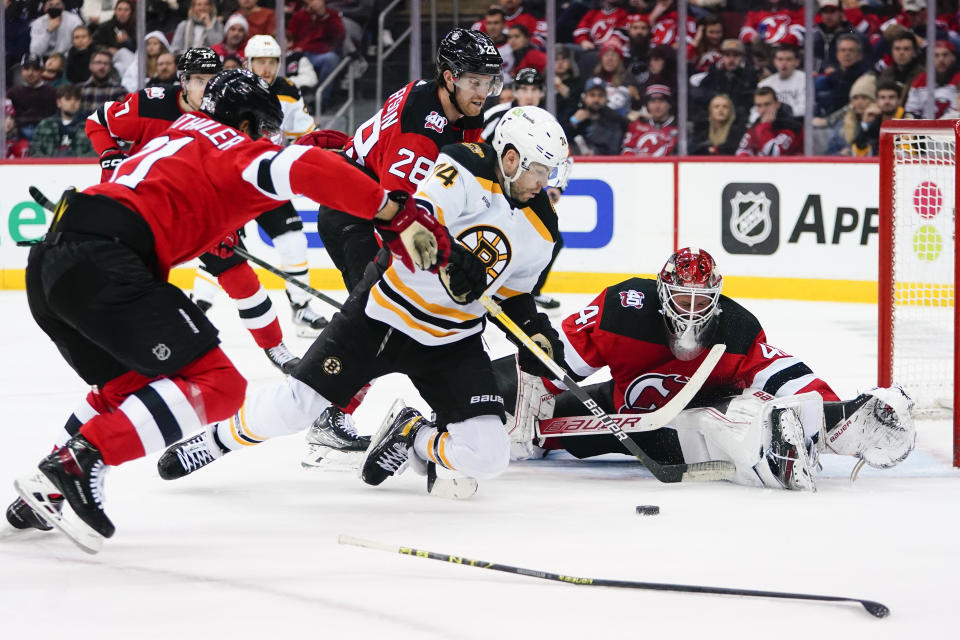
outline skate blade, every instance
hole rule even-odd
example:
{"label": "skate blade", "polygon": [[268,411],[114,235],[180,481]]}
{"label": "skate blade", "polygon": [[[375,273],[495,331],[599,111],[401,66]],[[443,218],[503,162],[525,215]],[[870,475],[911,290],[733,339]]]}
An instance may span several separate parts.
{"label": "skate blade", "polygon": [[402,398],[396,398],[384,418],[381,424],[372,436],[370,445],[361,458],[361,464],[358,470],[358,474],[362,472],[362,468],[366,461],[367,456],[375,449],[374,444],[379,442],[383,437],[384,433],[388,430],[394,421],[397,415],[403,408],[407,406],[405,402]]}
{"label": "skate blade", "polygon": [[791,489],[817,492],[816,483],[808,451],[805,444],[805,437],[801,423],[794,418],[789,418],[786,425],[781,421],[781,428],[785,440],[794,446],[797,455],[797,459],[794,464],[794,469]]}
{"label": "skate blade", "polygon": [[70,539],[75,545],[88,554],[98,554],[102,549],[105,538],[85,523],[70,509],[66,501],[63,505],[64,512],[58,512],[54,506],[45,497],[50,493],[59,493],[59,491],[41,472],[31,477],[14,480],[14,486],[21,498],[50,525],[60,531]]}
{"label": "skate blade", "polygon": [[359,469],[366,455],[366,451],[345,451],[321,445],[308,445],[309,449],[308,453],[301,461],[302,467],[308,469],[318,469],[336,471],[350,471]]}
{"label": "skate blade", "polygon": [[312,339],[318,337],[322,331],[322,329],[320,330],[314,329],[308,326],[296,325],[296,329],[295,332],[298,337],[303,338]]}
{"label": "skate blade", "polygon": [[433,496],[450,499],[462,500],[471,498],[478,491],[478,483],[474,478],[436,478],[428,489],[428,493]]}

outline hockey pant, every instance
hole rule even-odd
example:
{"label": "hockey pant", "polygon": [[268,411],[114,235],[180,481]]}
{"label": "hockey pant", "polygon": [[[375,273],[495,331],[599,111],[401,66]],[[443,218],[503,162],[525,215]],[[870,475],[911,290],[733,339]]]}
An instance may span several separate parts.
{"label": "hockey pant", "polygon": [[[301,218],[289,201],[275,209],[265,212],[256,218],[257,222],[272,240],[280,258],[280,269],[288,276],[309,285],[308,244]],[[286,292],[292,304],[299,307],[308,303],[313,296],[293,284],[286,282]]]}

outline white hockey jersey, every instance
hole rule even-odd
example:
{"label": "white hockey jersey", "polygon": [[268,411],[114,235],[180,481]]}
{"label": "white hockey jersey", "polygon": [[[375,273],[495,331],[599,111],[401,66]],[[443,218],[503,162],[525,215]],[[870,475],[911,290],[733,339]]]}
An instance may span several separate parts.
{"label": "white hockey jersey", "polygon": [[[487,294],[501,300],[532,291],[551,258],[555,240],[559,235],[557,217],[544,191],[522,205],[505,198],[495,173],[496,157],[492,148],[485,144],[463,143],[444,146],[430,175],[421,182],[415,196],[421,204],[431,210],[450,233],[452,239],[472,251],[487,267]],[[481,332],[484,325],[485,308],[477,301],[462,305],[454,301],[436,274],[421,270],[412,273],[395,260],[372,288],[366,306],[366,314],[428,346],[449,344]]]}
{"label": "white hockey jersey", "polygon": [[271,92],[278,98],[283,114],[282,130],[288,143],[315,129],[315,123],[313,118],[308,112],[299,90],[294,84],[284,77],[277,77],[271,87]]}

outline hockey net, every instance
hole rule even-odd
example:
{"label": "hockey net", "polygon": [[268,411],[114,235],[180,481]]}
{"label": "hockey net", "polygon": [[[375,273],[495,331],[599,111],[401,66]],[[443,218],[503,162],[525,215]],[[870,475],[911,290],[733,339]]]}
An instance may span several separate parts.
{"label": "hockey net", "polygon": [[960,121],[895,120],[884,124],[881,131],[879,281],[878,382],[881,387],[899,383],[914,400],[916,418],[953,419],[953,466],[960,466],[960,422],[952,411],[956,405],[959,358],[955,330],[960,324],[955,301],[955,285],[958,271],[955,225],[955,206],[958,190],[957,144]]}

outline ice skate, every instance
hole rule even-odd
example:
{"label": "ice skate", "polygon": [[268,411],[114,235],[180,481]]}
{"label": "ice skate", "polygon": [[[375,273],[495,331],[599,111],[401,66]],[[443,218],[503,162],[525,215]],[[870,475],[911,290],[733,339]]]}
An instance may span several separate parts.
{"label": "ice skate", "polygon": [[298,337],[312,338],[318,336],[321,331],[330,323],[324,316],[318,314],[310,308],[309,302],[305,302],[298,304],[290,300],[292,313],[292,317]]}
{"label": "ice skate", "polygon": [[263,349],[271,363],[286,375],[290,375],[295,368],[300,363],[300,358],[294,355],[282,341],[274,347]]}
{"label": "ice skate", "polygon": [[537,305],[537,306],[545,310],[554,310],[560,308],[560,303],[557,299],[544,295],[540,294],[533,297]]}
{"label": "ice skate", "polygon": [[230,451],[219,443],[216,433],[216,424],[207,426],[203,432],[173,445],[162,454],[157,463],[158,472],[161,478],[168,480],[177,479],[188,475],[220,458]]}
{"label": "ice skate", "polygon": [[353,417],[331,404],[309,428],[306,437],[308,453],[301,463],[304,468],[313,468],[325,466],[349,466],[355,468],[359,467],[371,442],[371,437],[358,435]]}
{"label": "ice skate", "polygon": [[384,424],[374,436],[361,469],[361,477],[367,484],[378,485],[391,476],[398,475],[404,471],[409,461],[410,452],[417,430],[429,422],[414,408],[406,407],[400,411],[392,422]]}
{"label": "ice skate", "polygon": [[772,416],[772,436],[770,449],[765,454],[766,461],[771,471],[784,488],[792,490],[804,490],[814,492],[816,488],[811,461],[806,446],[802,424],[793,409],[774,409]]}
{"label": "ice skate", "polygon": [[[6,518],[9,524],[16,529],[23,530],[34,528],[43,531],[49,531],[53,529],[46,521],[21,498],[18,497],[14,502],[9,505],[6,511]],[[58,511],[62,511],[63,496],[59,494],[54,494],[47,497],[50,504]]]}
{"label": "ice skate", "polygon": [[476,493],[478,486],[476,479],[467,477],[438,477],[436,462],[427,462],[427,490],[430,495],[451,499],[468,499]]}

